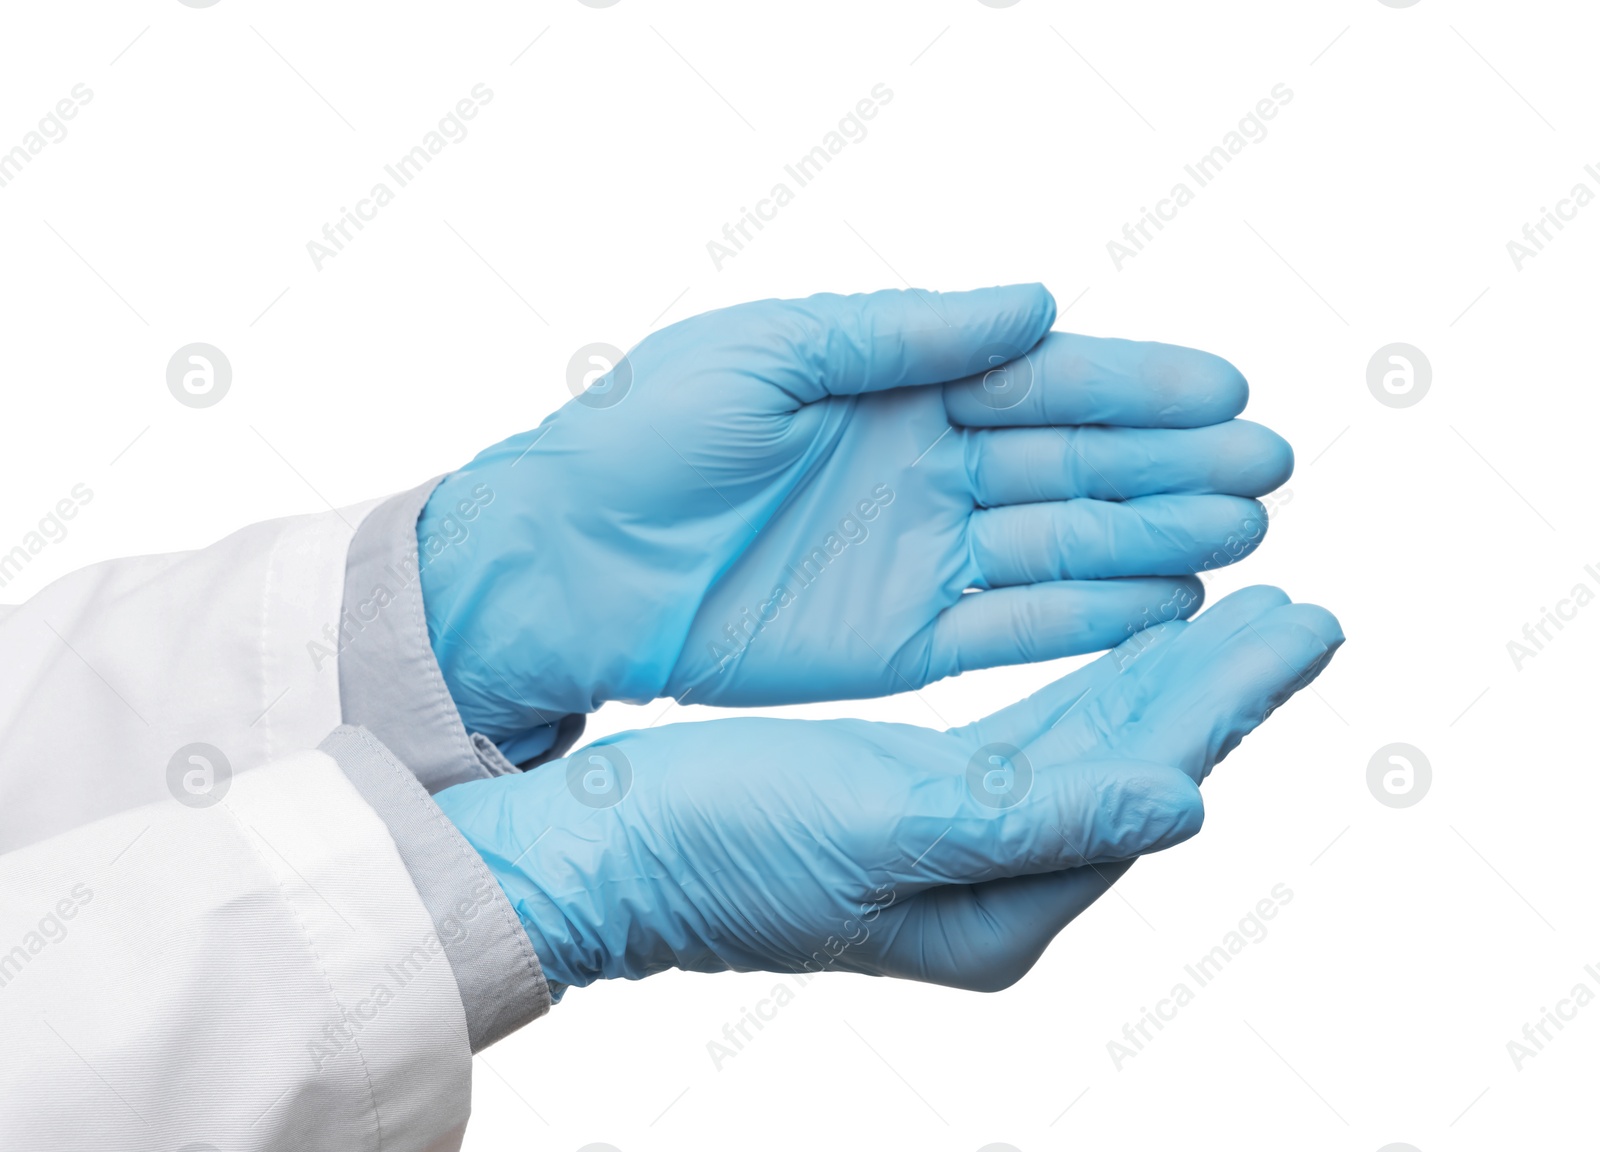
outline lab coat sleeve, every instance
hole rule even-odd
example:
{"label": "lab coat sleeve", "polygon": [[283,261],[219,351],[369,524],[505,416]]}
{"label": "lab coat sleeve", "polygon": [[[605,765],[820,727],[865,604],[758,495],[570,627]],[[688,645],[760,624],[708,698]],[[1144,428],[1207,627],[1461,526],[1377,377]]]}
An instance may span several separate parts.
{"label": "lab coat sleeve", "polygon": [[480,856],[434,802],[408,767],[366,729],[343,725],[322,742],[321,749],[333,756],[369,805],[383,819],[440,939],[445,942],[464,1010],[470,1047],[474,1054],[549,1010],[553,996],[529,939],[512,905]]}
{"label": "lab coat sleeve", "polygon": [[448,953],[478,930],[470,923],[443,941],[384,822],[330,753],[311,749],[244,773],[204,797],[128,808],[0,857],[0,1073],[0,1143],[21,1148],[110,1148],[166,1152],[186,1147],[293,1152],[457,1149],[468,1114],[470,1059],[466,1023]]}
{"label": "lab coat sleeve", "polygon": [[433,558],[452,548],[469,547],[479,516],[495,516],[494,493],[485,486],[480,501],[466,502],[438,517],[439,530],[424,541],[417,538],[417,519],[440,479],[384,500],[355,529],[345,573],[344,604],[338,632],[338,668],[344,721],[370,730],[407,765],[430,794],[458,783],[524,770],[565,755],[584,730],[584,715],[547,716],[544,723],[498,747],[483,735],[465,730],[433,653],[419,574]]}
{"label": "lab coat sleeve", "polygon": [[[419,541],[416,523],[437,479],[381,502],[355,528],[344,575],[343,607],[335,630],[342,715],[348,727],[324,741],[388,825],[442,936],[447,937],[464,912],[486,905],[471,944],[449,952],[465,1008],[471,1049],[477,1052],[547,1011],[561,989],[548,987],[520,921],[483,863],[427,795],[457,783],[519,771],[494,742],[464,727],[433,653],[419,576],[427,564],[446,549],[469,546],[480,515],[494,515],[493,493],[485,489],[480,500],[448,510],[436,535]],[[527,769],[564,754],[584,728],[583,715],[556,717],[507,745]]]}
{"label": "lab coat sleeve", "polygon": [[374,502],[354,508],[257,523],[197,551],[111,560],[69,573],[0,617],[0,852],[7,852],[112,814],[178,795],[195,754],[203,756],[220,775],[238,776],[275,758],[311,749],[342,721],[335,638],[350,540]]}
{"label": "lab coat sleeve", "polygon": [[[277,1075],[280,1143],[196,1137],[157,1147],[367,1147],[359,1142],[301,1142],[294,1124],[349,1106],[342,1089],[281,1060],[372,1000],[389,964],[398,982],[418,947],[439,958],[418,990],[440,984],[449,996],[409,995],[376,1026],[340,1043],[323,1067],[337,1081],[352,1058],[378,1091],[378,1069],[387,1067],[402,1099],[430,1101],[422,1128],[443,1143],[409,1143],[410,1107],[368,1100],[369,1120],[386,1128],[381,1147],[449,1147],[467,1109],[469,1055],[546,1011],[551,998],[535,956],[503,893],[403,762],[369,734],[341,727],[340,664],[348,647],[343,603],[351,539],[377,503],[252,525],[201,551],[109,561],[70,574],[0,616],[0,1009],[7,1038],[43,1020],[70,1024],[39,1035],[90,1058],[93,1083],[125,1086],[100,1064],[116,1064],[137,1085],[175,1080],[151,1100],[228,1133],[242,1099],[257,1103],[252,1060]],[[47,1096],[55,1064],[33,1064],[16,1048],[0,1061],[0,1112],[21,1096]],[[313,1020],[305,980],[324,975],[323,1003],[337,1006]],[[56,958],[74,955],[78,966],[46,984]],[[435,1071],[423,1091],[407,1080],[419,1063]],[[29,1132],[53,1105],[32,1101]],[[17,1130],[0,1118],[0,1137]]]}

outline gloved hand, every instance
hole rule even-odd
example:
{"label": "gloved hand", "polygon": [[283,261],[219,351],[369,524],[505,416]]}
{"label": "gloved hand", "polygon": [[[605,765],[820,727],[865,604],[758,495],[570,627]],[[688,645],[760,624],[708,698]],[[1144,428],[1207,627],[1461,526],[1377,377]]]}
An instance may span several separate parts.
{"label": "gloved hand", "polygon": [[1178,843],[1198,831],[1203,815],[1197,784],[1266,714],[1319,673],[1343,638],[1335,618],[1317,606],[1291,604],[1278,589],[1255,586],[1225,599],[1196,621],[1156,625],[1085,668],[985,720],[946,732],[870,722],[737,719],[678,724],[615,736],[526,773],[457,785],[435,798],[487,863],[518,912],[549,979],[574,986],[609,977],[638,978],[673,967],[699,971],[840,969],[981,989],[1005,988],[1028,970],[1055,934],[1107,889],[1136,856]]}
{"label": "gloved hand", "polygon": [[1238,419],[1248,388],[1234,367],[1207,352],[1049,332],[1056,306],[1043,286],[1027,285],[941,295],[921,291],[750,303],[695,317],[648,336],[610,375],[534,429],[488,449],[436,489],[417,525],[423,540],[461,503],[492,493],[464,540],[425,563],[421,577],[431,643],[466,726],[499,741],[611,699],[642,702],[667,693],[687,703],[745,706],[895,694],[962,671],[1105,649],[1152,622],[1190,615],[1201,603],[1194,572],[1238,560],[1262,539],[1267,517],[1252,497],[1280,486],[1293,464],[1288,444],[1266,429]]}

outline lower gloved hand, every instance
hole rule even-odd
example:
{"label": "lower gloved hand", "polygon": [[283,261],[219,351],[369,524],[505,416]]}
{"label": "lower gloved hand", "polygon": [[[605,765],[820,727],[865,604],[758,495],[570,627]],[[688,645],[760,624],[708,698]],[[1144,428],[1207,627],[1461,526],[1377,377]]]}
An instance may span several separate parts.
{"label": "lower gloved hand", "polygon": [[1343,638],[1335,618],[1318,606],[1293,604],[1276,588],[1256,587],[1231,595],[1195,621],[1159,625],[1029,698],[979,722],[945,732],[862,721],[718,720],[621,734],[524,774],[458,785],[435,799],[486,861],[515,907],[550,980],[575,985],[666,970],[854,971],[993,991],[1017,981],[1061,929],[1109,888],[1137,856],[1176,844],[1197,832],[1204,816],[1197,784],[1265,715],[1316,676]]}

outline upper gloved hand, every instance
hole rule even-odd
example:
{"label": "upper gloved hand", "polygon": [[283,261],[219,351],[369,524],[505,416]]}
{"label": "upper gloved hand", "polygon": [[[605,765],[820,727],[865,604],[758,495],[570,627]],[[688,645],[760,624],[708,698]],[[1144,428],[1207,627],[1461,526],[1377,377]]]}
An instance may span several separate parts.
{"label": "upper gloved hand", "polygon": [[434,798],[487,863],[517,911],[549,979],[572,986],[615,977],[638,978],[666,969],[799,971],[832,968],[983,989],[1006,987],[1028,970],[1057,932],[1105,891],[1137,855],[1174,845],[1199,830],[1203,814],[1197,783],[1274,708],[1319,673],[1343,638],[1335,618],[1317,606],[1291,604],[1277,588],[1255,587],[1232,595],[1195,621],[1158,625],[1032,697],[977,723],[946,732],[870,722],[739,719],[679,724],[615,736],[524,774],[456,785]]}
{"label": "upper gloved hand", "polygon": [[1281,485],[1293,463],[1288,444],[1263,427],[1233,418],[1245,405],[1247,384],[1227,361],[1182,347],[1049,333],[1056,305],[1041,285],[945,294],[912,291],[755,302],[695,317],[648,336],[610,375],[534,429],[489,448],[438,486],[417,525],[426,540],[457,507],[491,496],[464,539],[425,563],[421,579],[432,647],[466,726],[499,741],[611,699],[642,702],[666,693],[688,703],[747,706],[892,694],[970,669],[1107,649],[1146,624],[1190,615],[1201,603],[1194,572],[1236,561],[1260,542],[1267,518],[1253,498]]}

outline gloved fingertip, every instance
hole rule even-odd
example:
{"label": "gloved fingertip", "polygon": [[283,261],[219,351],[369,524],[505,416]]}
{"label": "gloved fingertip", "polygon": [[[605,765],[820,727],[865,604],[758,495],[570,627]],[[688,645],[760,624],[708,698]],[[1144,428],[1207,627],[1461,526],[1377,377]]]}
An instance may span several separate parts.
{"label": "gloved fingertip", "polygon": [[1008,284],[996,285],[985,291],[993,292],[1014,293],[1021,297],[1026,297],[1037,303],[1054,309],[1055,304],[1053,295],[1043,282],[1037,281],[1023,281]]}
{"label": "gloved fingertip", "polygon": [[1330,651],[1335,650],[1345,642],[1346,638],[1342,625],[1334,614],[1314,604],[1320,618],[1318,626],[1319,632]]}
{"label": "gloved fingertip", "polygon": [[1291,443],[1282,437],[1278,437],[1282,447],[1274,450],[1268,471],[1268,487],[1264,490],[1269,493],[1283,486],[1293,475],[1296,464],[1295,452]]}
{"label": "gloved fingertip", "polygon": [[1290,603],[1290,598],[1281,588],[1268,584],[1258,584],[1243,587],[1230,594],[1219,602],[1219,606],[1236,600],[1271,601],[1267,608]]}
{"label": "gloved fingertip", "polygon": [[1155,796],[1137,836],[1139,844],[1136,854],[1146,854],[1172,847],[1187,840],[1200,831],[1205,817],[1203,796],[1196,782],[1179,769],[1162,765],[1159,793]]}
{"label": "gloved fingertip", "polygon": [[1251,551],[1260,546],[1270,528],[1270,519],[1264,504],[1258,499],[1251,497],[1242,497],[1250,506],[1240,525],[1240,530]]}
{"label": "gloved fingertip", "polygon": [[[1176,811],[1165,833],[1153,841],[1146,853],[1165,850],[1188,840],[1201,830],[1205,817],[1204,801],[1199,788],[1194,787],[1194,803]],[[1186,775],[1182,778],[1193,786],[1193,782]]]}
{"label": "gloved fingertip", "polygon": [[1195,621],[1196,625],[1224,637],[1273,610],[1291,602],[1287,594],[1277,587],[1269,585],[1255,585],[1240,589],[1222,598]]}
{"label": "gloved fingertip", "polygon": [[1046,333],[1053,326],[1058,314],[1057,303],[1052,292],[1041,282],[1031,282],[1025,286],[1036,292],[1040,299],[1042,325]]}
{"label": "gloved fingertip", "polygon": [[1308,603],[1295,603],[1281,606],[1275,609],[1263,619],[1262,624],[1293,623],[1305,629],[1317,638],[1324,647],[1331,650],[1343,643],[1345,637],[1338,619],[1329,611],[1319,605]]}
{"label": "gloved fingertip", "polygon": [[1144,761],[1121,761],[1109,766],[1114,798],[1106,798],[1115,815],[1116,833],[1113,839],[1123,859],[1173,846],[1198,832],[1204,821],[1204,802],[1197,783],[1179,768],[1166,764]]}
{"label": "gloved fingertip", "polygon": [[1239,488],[1229,490],[1239,495],[1257,496],[1274,491],[1287,481],[1293,473],[1295,460],[1293,448],[1286,439],[1270,428],[1250,420],[1236,419],[1221,426],[1227,433],[1225,459],[1218,459],[1213,466],[1218,476],[1227,478]]}
{"label": "gloved fingertip", "polygon": [[1233,364],[1221,356],[1196,350],[1188,350],[1191,356],[1186,366],[1187,373],[1209,399],[1207,410],[1217,418],[1215,422],[1235,417],[1247,407],[1250,387],[1243,373]]}
{"label": "gloved fingertip", "polygon": [[1308,683],[1317,678],[1332,660],[1337,650],[1337,645],[1325,650],[1323,654],[1306,669],[1302,676],[1302,684]]}
{"label": "gloved fingertip", "polygon": [[1024,282],[987,287],[968,292],[941,293],[941,298],[959,297],[968,307],[972,316],[988,315],[1009,317],[1020,328],[1033,327],[1041,338],[1056,316],[1056,305],[1053,295],[1041,282]]}
{"label": "gloved fingertip", "polygon": [[1204,605],[1206,597],[1205,583],[1197,576],[1178,577],[1175,592],[1180,588],[1186,595],[1174,597],[1180,621],[1185,621],[1193,617]]}
{"label": "gloved fingertip", "polygon": [[1015,293],[1020,302],[1024,303],[1030,323],[1023,327],[1031,328],[1032,339],[1024,350],[1030,349],[1049,332],[1057,316],[1057,306],[1054,296],[1042,282],[1031,282],[1012,286],[1008,291]]}

